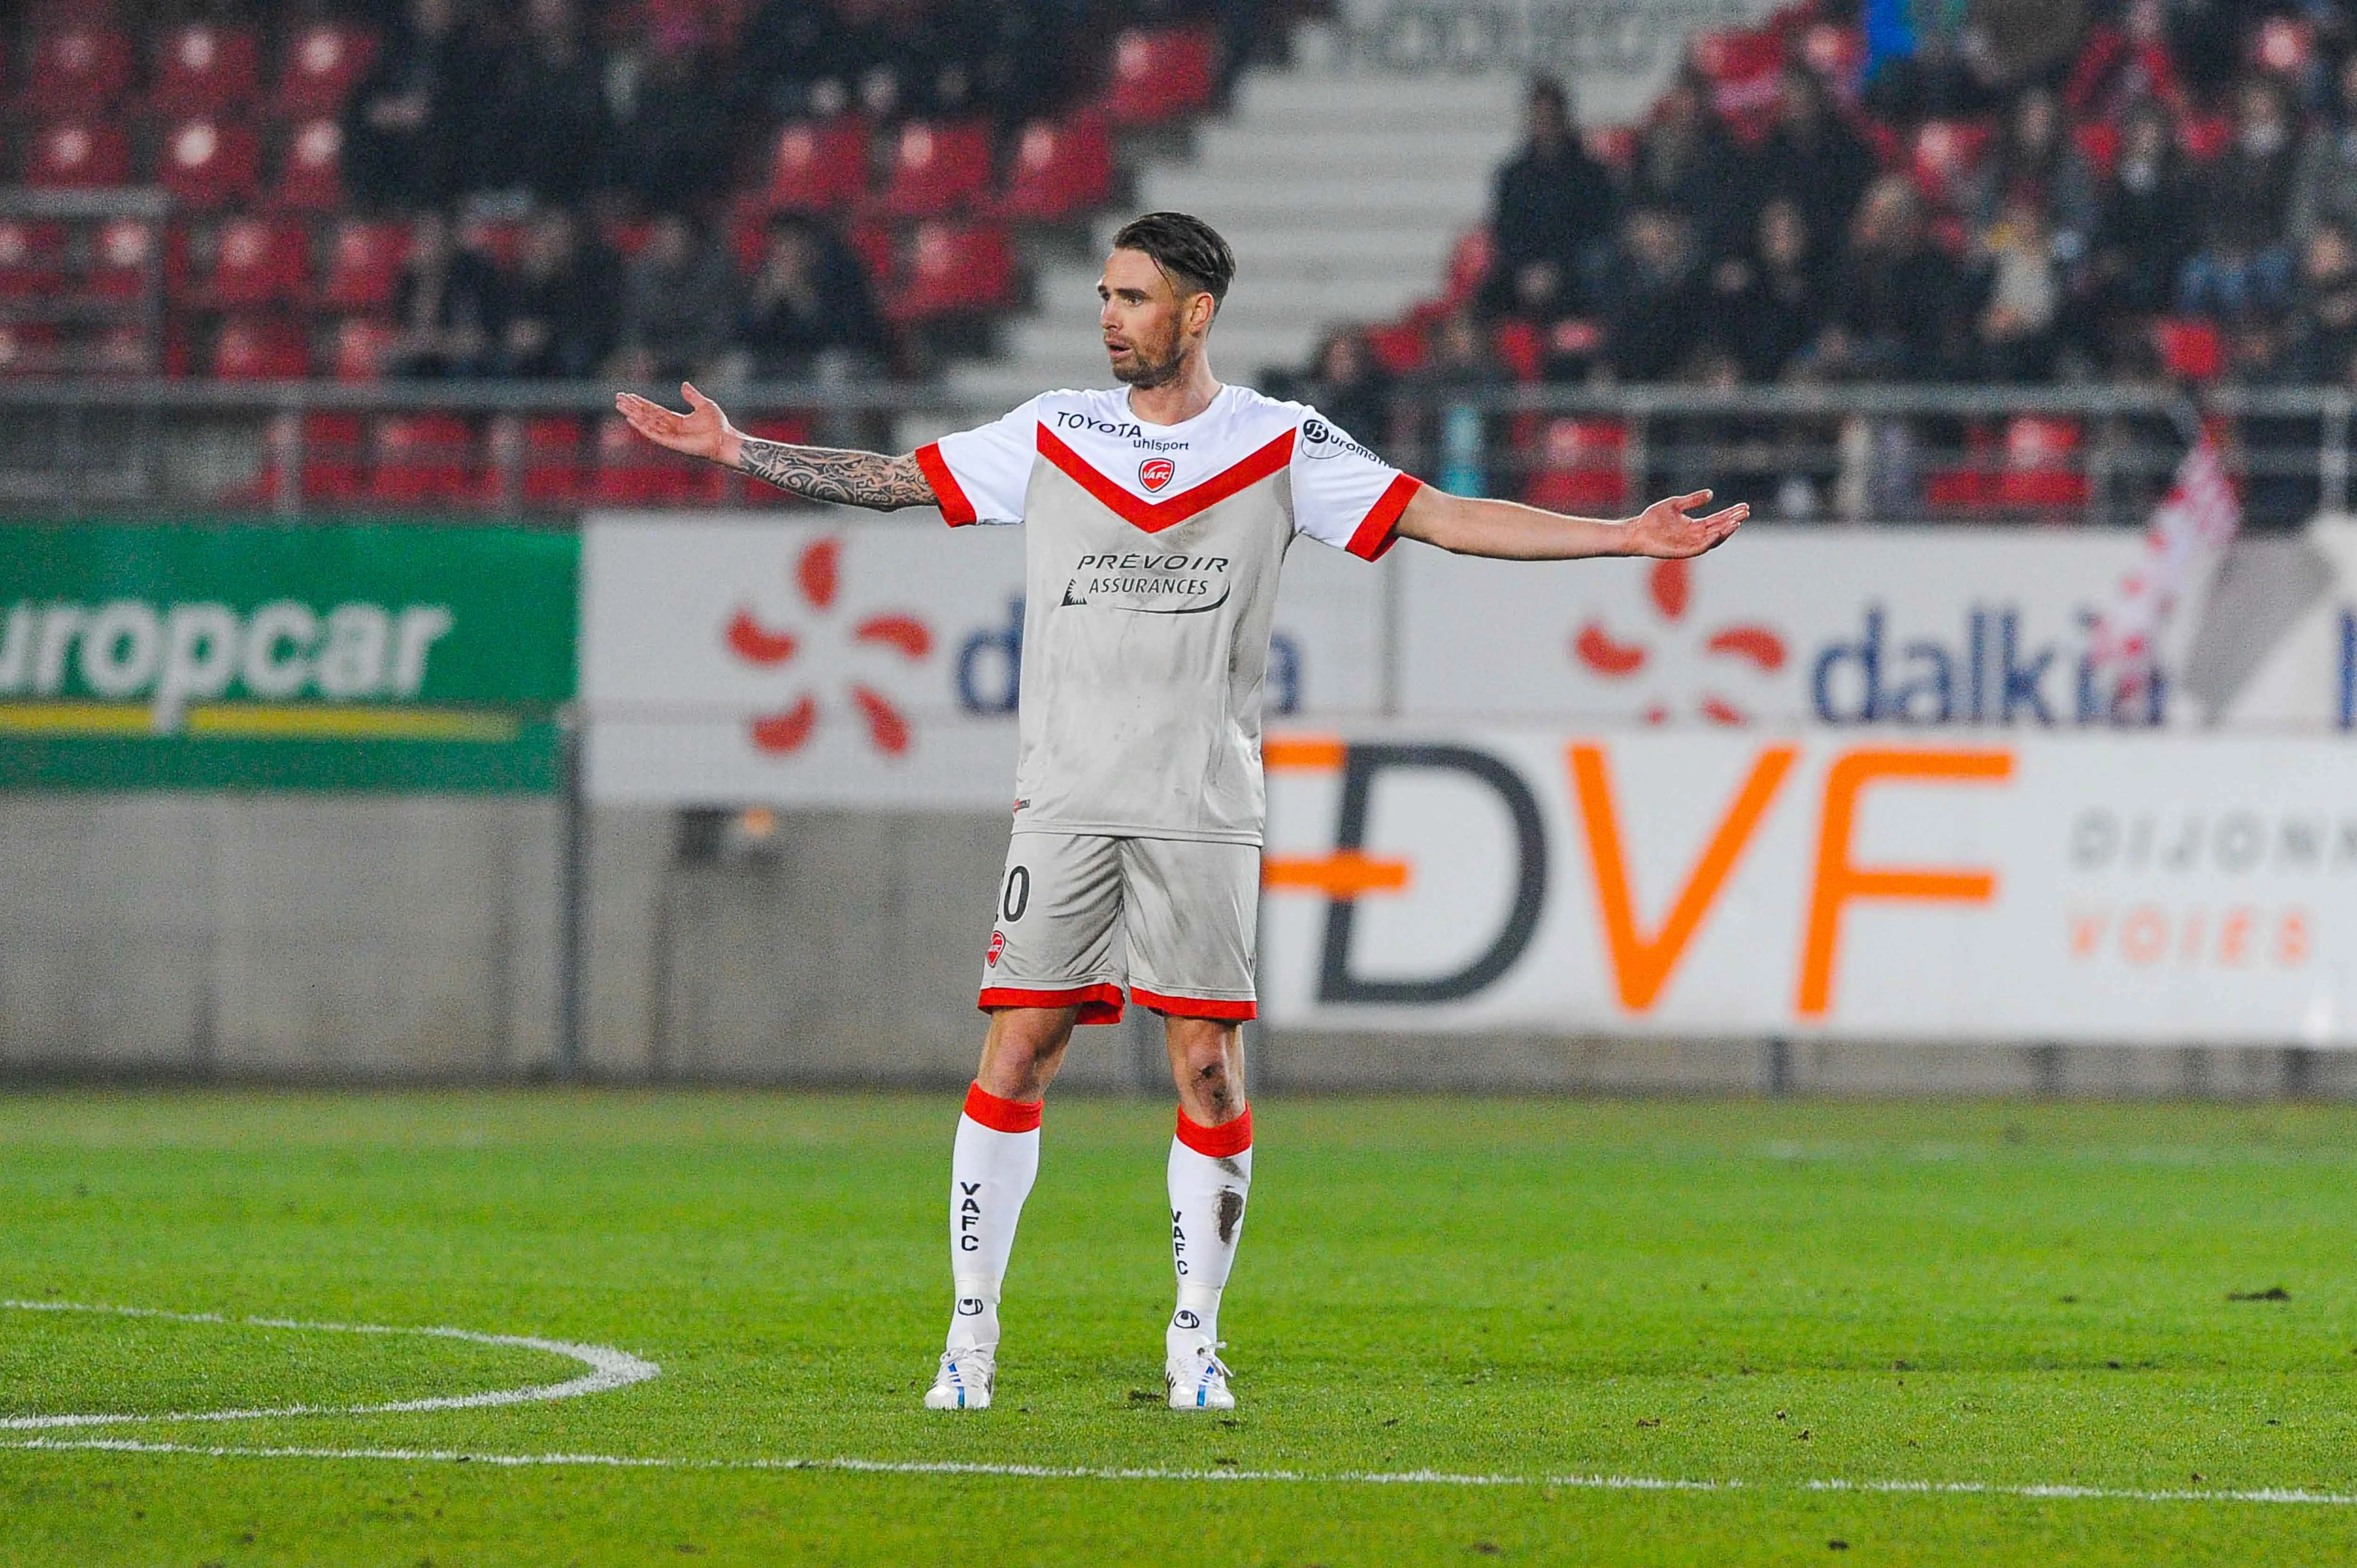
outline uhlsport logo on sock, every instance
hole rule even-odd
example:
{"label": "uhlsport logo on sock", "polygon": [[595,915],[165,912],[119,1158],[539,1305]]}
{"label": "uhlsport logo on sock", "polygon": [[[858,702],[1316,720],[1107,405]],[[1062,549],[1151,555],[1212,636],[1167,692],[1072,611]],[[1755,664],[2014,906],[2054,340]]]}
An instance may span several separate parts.
{"label": "uhlsport logo on sock", "polygon": [[956,1314],[962,1316],[979,1316],[985,1310],[986,1305],[983,1299],[976,1297],[959,1297],[956,1303]]}
{"label": "uhlsport logo on sock", "polygon": [[1174,1314],[1173,1326],[1184,1329],[1195,1329],[1200,1327],[1200,1319],[1195,1312],[1189,1309],[1180,1308]]}

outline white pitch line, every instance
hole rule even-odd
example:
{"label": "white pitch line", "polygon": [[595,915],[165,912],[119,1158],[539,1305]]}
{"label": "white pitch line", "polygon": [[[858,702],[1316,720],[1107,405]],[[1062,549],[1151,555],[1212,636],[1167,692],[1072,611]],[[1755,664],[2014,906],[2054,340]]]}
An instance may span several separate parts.
{"label": "white pitch line", "polygon": [[866,1474],[1128,1482],[1240,1482],[1377,1486],[1503,1487],[1607,1491],[1769,1492],[1780,1490],[1881,1495],[1953,1495],[2032,1500],[2224,1503],[2354,1507],[2357,1495],[2295,1489],[2143,1489],[2075,1486],[1885,1480],[1807,1479],[1787,1482],[1685,1479],[1631,1476],[1462,1474],[1427,1470],[1398,1472],[1095,1467],[947,1461],[898,1461],[855,1458],[703,1458],[586,1454],[504,1454],[432,1449],[216,1446],[113,1439],[38,1439],[0,1441],[0,1451],[94,1452],[229,1458],[346,1460],[477,1465],[496,1468],[568,1467],[691,1471],[838,1472]]}
{"label": "white pitch line", "polygon": [[525,1336],[490,1334],[457,1328],[312,1322],[61,1302],[0,1300],[0,1310],[95,1314],[185,1323],[239,1326],[278,1330],[368,1335],[406,1335],[537,1351],[576,1360],[591,1369],[585,1375],[559,1383],[369,1404],[338,1406],[296,1404],[275,1407],[158,1413],[77,1413],[0,1418],[0,1430],[38,1430],[135,1423],[169,1423],[333,1415],[338,1416],[473,1409],[573,1399],[617,1390],[658,1376],[660,1366],[613,1348]]}

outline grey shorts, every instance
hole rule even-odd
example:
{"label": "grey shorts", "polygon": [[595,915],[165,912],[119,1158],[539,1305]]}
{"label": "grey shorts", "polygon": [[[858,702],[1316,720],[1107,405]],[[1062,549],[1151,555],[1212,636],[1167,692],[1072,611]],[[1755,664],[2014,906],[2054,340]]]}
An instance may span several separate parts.
{"label": "grey shorts", "polygon": [[1125,984],[1138,1004],[1168,1015],[1241,1021],[1256,1016],[1254,964],[1261,851],[1254,844],[1036,832],[1013,833],[985,960],[981,1008],[1079,1006],[1081,1024],[1115,1023],[1122,1016]]}

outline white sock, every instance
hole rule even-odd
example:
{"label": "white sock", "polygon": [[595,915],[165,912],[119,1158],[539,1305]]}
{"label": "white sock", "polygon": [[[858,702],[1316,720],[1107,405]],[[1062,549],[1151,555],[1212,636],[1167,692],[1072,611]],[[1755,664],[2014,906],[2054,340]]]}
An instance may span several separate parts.
{"label": "white sock", "polygon": [[946,1346],[951,1350],[980,1349],[995,1353],[1000,1336],[998,1310],[1001,1288],[1023,1205],[1033,1185],[1039,1165],[1041,1106],[992,1097],[977,1084],[971,1086],[953,1144],[950,1217],[951,1262],[956,1298]]}
{"label": "white sock", "polygon": [[1232,1122],[1208,1128],[1193,1122],[1181,1109],[1168,1166],[1177,1305],[1166,1334],[1168,1357],[1176,1360],[1218,1340],[1218,1309],[1240,1240],[1252,1172],[1251,1121],[1249,1109]]}

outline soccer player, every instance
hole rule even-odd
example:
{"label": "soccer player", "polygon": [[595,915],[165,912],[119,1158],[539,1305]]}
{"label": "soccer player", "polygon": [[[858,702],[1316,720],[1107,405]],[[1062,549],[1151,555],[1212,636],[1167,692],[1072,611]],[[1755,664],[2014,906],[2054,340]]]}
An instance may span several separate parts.
{"label": "soccer player", "polygon": [[1265,791],[1259,754],[1262,697],[1280,564],[1301,536],[1373,561],[1402,536],[1457,553],[1515,560],[1697,555],[1726,540],[1749,513],[1742,504],[1700,516],[1708,490],[1660,501],[1628,521],[1597,521],[1441,492],[1397,471],[1310,409],[1216,381],[1206,345],[1236,267],[1227,242],[1198,218],[1158,211],[1119,230],[1100,281],[1102,338],[1119,389],[1048,392],[999,420],[897,456],[748,439],[691,385],[684,415],[627,393],[616,406],[639,434],[663,446],[729,466],[808,499],[879,509],[937,505],[948,525],[1028,524],[1014,825],[981,973],[988,1031],[952,1147],[950,1219],[953,1313],[928,1407],[974,1410],[992,1402],[1003,1276],[1038,1165],[1043,1100],[1076,1026],[1117,1022],[1127,1000],[1161,1015],[1179,1105],[1168,1173],[1177,1302],[1166,1331],[1166,1391],[1174,1409],[1233,1408],[1217,1324],[1252,1186],[1253,1138],[1239,1025],[1255,1015],[1254,958]]}

